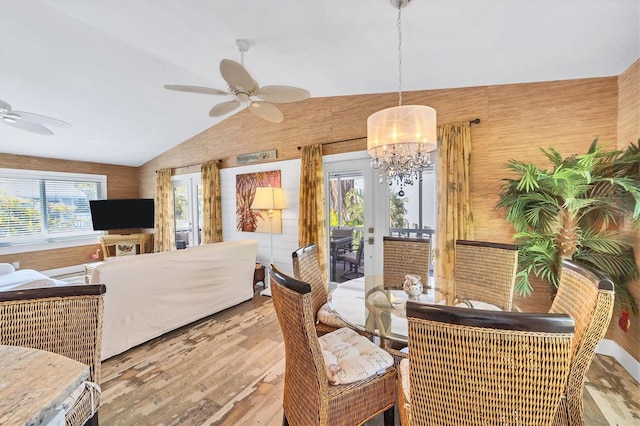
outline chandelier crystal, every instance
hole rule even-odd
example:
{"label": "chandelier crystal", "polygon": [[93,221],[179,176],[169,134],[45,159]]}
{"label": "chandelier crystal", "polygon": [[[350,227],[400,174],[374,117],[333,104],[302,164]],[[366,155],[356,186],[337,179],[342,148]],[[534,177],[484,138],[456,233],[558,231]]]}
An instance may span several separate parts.
{"label": "chandelier crystal", "polygon": [[402,105],[402,61],[401,48],[402,42],[401,19],[401,10],[411,0],[391,0],[392,5],[398,8],[398,18],[397,25],[398,29],[399,85],[399,106],[385,109],[372,114],[367,121],[367,149],[372,158],[370,166],[374,169],[379,170],[381,183],[385,177],[390,185],[394,183],[400,185],[400,196],[404,196],[403,185],[411,185],[416,181],[421,180],[423,170],[431,164],[431,152],[437,149],[436,128],[436,111],[432,107],[421,105]]}

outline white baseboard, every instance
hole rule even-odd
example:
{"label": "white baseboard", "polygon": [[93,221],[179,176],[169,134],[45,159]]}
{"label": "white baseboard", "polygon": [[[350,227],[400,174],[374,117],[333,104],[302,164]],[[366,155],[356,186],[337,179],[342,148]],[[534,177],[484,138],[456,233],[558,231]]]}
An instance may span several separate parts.
{"label": "white baseboard", "polygon": [[75,265],[71,266],[62,268],[40,271],[42,273],[50,277],[54,277],[63,275],[79,273],[84,273],[84,265]]}
{"label": "white baseboard", "polygon": [[612,340],[606,339],[602,339],[596,348],[596,353],[613,357],[617,362],[621,364],[630,375],[638,382],[640,382],[640,363],[623,348],[618,344]]}

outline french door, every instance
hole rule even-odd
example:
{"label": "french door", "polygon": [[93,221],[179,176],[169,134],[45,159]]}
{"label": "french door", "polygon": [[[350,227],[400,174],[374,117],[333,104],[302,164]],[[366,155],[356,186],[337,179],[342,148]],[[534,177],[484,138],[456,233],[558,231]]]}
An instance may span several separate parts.
{"label": "french door", "polygon": [[363,268],[365,275],[382,275],[382,237],[388,230],[389,205],[388,200],[388,185],[379,183],[377,172],[370,168],[370,158],[366,152],[358,152],[345,154],[323,156],[323,166],[325,177],[325,197],[327,229],[326,253],[328,253],[329,267],[329,276],[334,281],[343,281],[338,273],[333,276],[332,266],[330,237],[331,229],[338,226],[345,227],[352,227],[354,231],[354,244],[359,244],[361,237],[364,244]]}
{"label": "french door", "polygon": [[178,249],[201,244],[202,239],[201,235],[202,229],[202,196],[201,173],[188,174],[173,176],[172,180],[174,199],[174,210],[176,237],[176,245]]}

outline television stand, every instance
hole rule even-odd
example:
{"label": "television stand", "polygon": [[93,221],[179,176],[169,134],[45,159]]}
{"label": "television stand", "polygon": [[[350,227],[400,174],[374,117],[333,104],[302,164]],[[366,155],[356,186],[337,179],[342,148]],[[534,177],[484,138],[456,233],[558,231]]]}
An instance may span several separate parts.
{"label": "television stand", "polygon": [[103,256],[105,260],[109,257],[116,256],[118,252],[116,245],[132,245],[136,248],[134,253],[133,249],[130,254],[140,254],[151,253],[153,250],[153,233],[140,233],[136,234],[124,234],[120,235],[114,234],[105,235],[100,238],[102,248]]}

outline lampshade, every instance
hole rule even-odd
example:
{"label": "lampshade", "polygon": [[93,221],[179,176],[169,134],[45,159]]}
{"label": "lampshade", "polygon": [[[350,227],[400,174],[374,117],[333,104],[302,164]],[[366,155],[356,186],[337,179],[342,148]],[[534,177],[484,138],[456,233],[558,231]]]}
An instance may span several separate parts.
{"label": "lampshade", "polygon": [[258,187],[256,190],[255,196],[250,208],[256,210],[282,210],[288,208],[284,196],[282,188],[274,187]]}
{"label": "lampshade", "polygon": [[421,105],[407,105],[384,109],[373,114],[367,119],[367,149],[372,157],[379,157],[391,149],[404,151],[411,153],[418,151],[425,153],[433,151],[437,148],[436,133],[436,111],[432,107]]}

